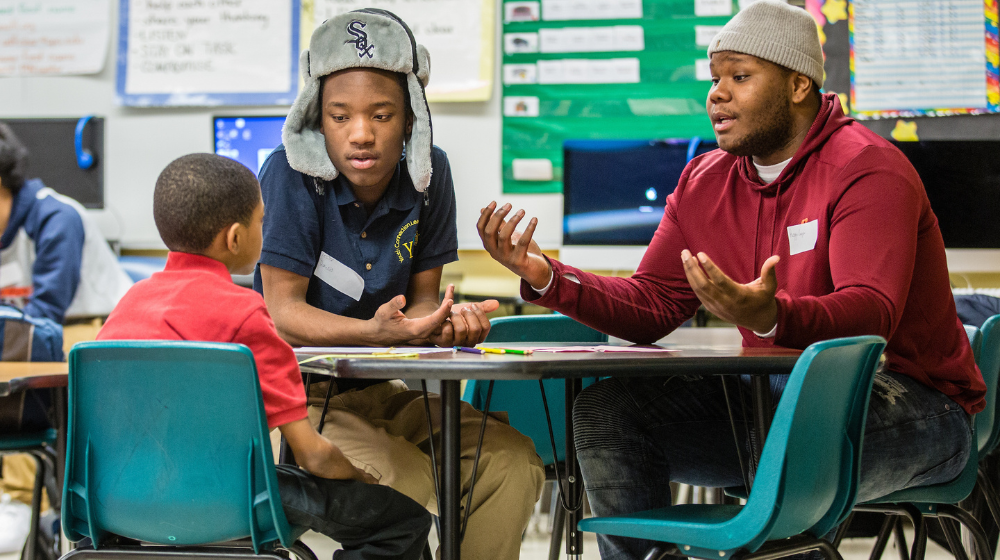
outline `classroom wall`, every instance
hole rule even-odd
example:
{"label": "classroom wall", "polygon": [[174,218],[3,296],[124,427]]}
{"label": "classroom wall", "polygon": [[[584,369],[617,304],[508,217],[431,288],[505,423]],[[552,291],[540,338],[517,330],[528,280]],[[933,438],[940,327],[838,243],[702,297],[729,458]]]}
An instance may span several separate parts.
{"label": "classroom wall", "polygon": [[[105,211],[92,211],[109,239],[119,239],[124,249],[163,249],[152,219],[152,192],[158,172],[175,157],[194,152],[213,151],[212,116],[224,114],[284,114],[288,107],[223,107],[215,109],[141,109],[115,106],[115,62],[112,45],[117,45],[117,3],[113,3],[112,36],[104,72],[91,76],[0,78],[0,118],[71,117],[94,114],[105,118]],[[497,70],[493,95],[489,102],[431,104],[435,143],[449,153],[458,201],[459,244],[462,249],[482,249],[475,227],[480,207],[492,200],[499,199],[527,209],[528,217],[537,216],[541,220],[535,237],[543,247],[557,248],[561,241],[562,197],[558,195],[501,196],[499,75]]]}

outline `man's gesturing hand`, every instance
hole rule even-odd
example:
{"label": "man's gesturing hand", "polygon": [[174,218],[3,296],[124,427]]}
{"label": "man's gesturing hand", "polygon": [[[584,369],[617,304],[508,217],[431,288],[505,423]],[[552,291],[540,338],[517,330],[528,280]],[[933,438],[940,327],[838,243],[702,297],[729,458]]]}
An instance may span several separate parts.
{"label": "man's gesturing hand", "polygon": [[517,233],[516,228],[525,215],[524,210],[518,210],[509,221],[505,219],[512,207],[507,203],[497,211],[495,202],[491,202],[482,211],[476,227],[483,242],[484,247],[495,260],[525,280],[535,289],[543,289],[548,283],[552,273],[551,267],[538,246],[532,239],[537,223],[536,217],[531,219],[523,233]]}
{"label": "man's gesturing hand", "polygon": [[698,253],[697,260],[686,248],[681,254],[687,279],[696,295],[709,311],[722,319],[750,329],[758,333],[767,333],[775,326],[777,319],[777,306],[775,298],[777,287],[775,267],[779,260],[779,256],[771,256],[762,264],[760,277],[747,284],[737,284],[716,266],[706,254]]}

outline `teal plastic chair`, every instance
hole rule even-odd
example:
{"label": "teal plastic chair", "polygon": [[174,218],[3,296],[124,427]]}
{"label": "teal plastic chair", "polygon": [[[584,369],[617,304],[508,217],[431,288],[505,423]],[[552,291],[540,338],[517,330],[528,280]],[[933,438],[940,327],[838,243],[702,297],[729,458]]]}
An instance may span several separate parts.
{"label": "teal plastic chair", "polygon": [[[969,513],[956,505],[970,495],[975,487],[979,476],[979,457],[989,451],[988,445],[995,435],[996,428],[997,385],[1000,378],[1000,330],[996,327],[1000,320],[1000,315],[989,318],[982,331],[973,326],[964,326],[987,388],[986,406],[983,412],[977,414],[973,420],[972,446],[967,463],[961,473],[950,482],[904,489],[857,506],[856,511],[875,512],[889,515],[877,539],[873,555],[881,555],[891,525],[896,527],[894,517],[904,516],[910,519],[914,527],[914,534],[910,560],[923,560],[926,551],[927,533],[925,521],[928,517],[955,520],[970,531],[979,559],[990,560],[990,548],[986,535],[978,521]],[[959,560],[967,559],[959,533],[948,523],[941,523],[941,527],[951,549]]]}
{"label": "teal plastic chair", "polygon": [[[511,426],[530,438],[546,469],[546,480],[555,480],[555,463],[565,463],[566,422],[565,415],[565,381],[561,379],[542,380],[549,409],[555,445],[555,454],[549,437],[548,426],[538,381],[495,381],[490,399],[490,410],[507,411]],[[609,336],[561,314],[507,316],[491,320],[491,329],[486,339],[487,343],[569,343],[583,345],[606,344]],[[565,511],[553,495],[553,533],[551,538],[549,558],[554,560],[560,556],[563,532],[561,528],[565,521]],[[469,380],[462,398],[480,410],[485,409],[490,382]],[[595,379],[584,379],[583,387],[593,384]]]}
{"label": "teal plastic chair", "polygon": [[762,454],[755,480],[745,505],[715,505],[687,504],[619,516],[585,519],[578,524],[581,530],[617,536],[647,539],[665,543],[650,550],[645,559],[657,560],[668,554],[717,559],[744,558],[772,558],[817,549],[829,558],[841,558],[835,547],[821,538],[848,516],[856,498],[865,420],[874,373],[886,341],[880,337],[868,336],[825,341],[811,345],[803,352],[790,375],[777,408]]}
{"label": "teal plastic chair", "polygon": [[273,550],[281,546],[301,558],[316,560],[311,551],[296,540],[306,529],[289,526],[280,501],[266,418],[254,358],[244,345],[195,342],[151,341],[86,342],[75,345],[69,356],[68,445],[62,508],[63,529],[72,542],[89,538],[92,546],[79,548],[68,555],[103,558],[107,550],[128,550],[128,555],[163,552],[163,547],[131,547],[124,543],[134,541],[175,546],[163,555],[205,554],[198,546],[242,540],[243,548],[211,549],[238,556],[281,558]]}
{"label": "teal plastic chair", "polygon": [[[22,560],[35,560],[41,556],[39,536],[40,519],[42,500],[42,492],[46,478],[55,474],[56,455],[53,449],[57,439],[57,429],[47,429],[25,433],[20,433],[0,436],[0,455],[19,453],[29,454],[35,461],[36,469],[32,492],[31,515],[29,533],[22,551]],[[50,492],[50,500],[54,506],[58,503],[58,496]]]}
{"label": "teal plastic chair", "polygon": [[[565,459],[565,420],[565,384],[563,379],[544,380],[545,394],[552,417],[553,434],[557,445],[557,455],[553,456],[541,395],[537,381],[495,381],[489,409],[507,412],[511,425],[534,441],[536,451],[546,466]],[[491,321],[491,328],[485,342],[492,343],[546,344],[553,343],[567,343],[583,345],[607,344],[609,336],[561,314],[503,316]],[[489,382],[469,380],[462,398],[481,411],[485,407]],[[585,386],[592,384],[594,379],[586,379]]]}

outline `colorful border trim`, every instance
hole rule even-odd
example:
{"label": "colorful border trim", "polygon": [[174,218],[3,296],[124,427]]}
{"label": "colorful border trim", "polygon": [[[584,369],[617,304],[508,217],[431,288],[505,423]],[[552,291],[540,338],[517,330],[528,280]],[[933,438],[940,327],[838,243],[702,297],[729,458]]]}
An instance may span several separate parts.
{"label": "colorful border trim", "polygon": [[977,115],[1000,112],[1000,33],[998,33],[998,0],[984,0],[986,64],[987,94],[985,106],[968,108],[941,108],[865,111],[853,111],[856,102],[855,81],[855,25],[854,2],[849,2],[848,17],[850,41],[850,73],[851,77],[850,100],[852,115],[860,119],[880,119],[906,117],[929,116]]}

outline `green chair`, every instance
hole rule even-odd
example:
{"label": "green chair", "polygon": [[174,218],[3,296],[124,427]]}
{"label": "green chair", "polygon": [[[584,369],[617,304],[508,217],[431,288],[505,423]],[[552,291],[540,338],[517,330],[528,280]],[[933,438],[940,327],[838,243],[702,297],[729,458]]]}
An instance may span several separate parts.
{"label": "green chair", "polygon": [[[976,424],[979,448],[979,456],[983,457],[995,450],[1000,442],[1000,403],[996,398],[997,385],[987,387],[987,402],[997,403],[994,407],[986,409],[976,415]],[[987,320],[982,327],[982,343],[977,362],[985,378],[986,372],[1000,372],[1000,315],[995,315]],[[997,479],[997,473],[987,471],[985,463],[981,462],[977,474],[977,485],[983,493],[986,504],[996,524],[1000,526],[1000,498],[992,481]]]}
{"label": "green chair", "polygon": [[[311,551],[296,540],[305,528],[289,527],[281,504],[267,425],[254,358],[248,347],[234,344],[160,341],[119,341],[76,344],[69,356],[69,388],[68,441],[62,509],[63,530],[72,542],[89,538],[91,543],[66,555],[90,558],[149,556],[166,559],[181,556],[280,559],[279,546],[303,559],[316,560]],[[138,546],[137,541],[166,546]]]}
{"label": "green chair", "polygon": [[755,480],[745,505],[680,505],[619,516],[585,519],[578,524],[581,530],[618,536],[648,539],[665,544],[651,548],[645,559],[658,560],[667,554],[717,559],[737,557],[768,559],[816,549],[829,558],[841,558],[837,550],[821,538],[848,516],[856,498],[865,420],[875,369],[886,342],[880,337],[866,336],[825,341],[811,345],[804,351],[790,375],[776,411],[762,454]]}
{"label": "green chair", "polygon": [[[981,526],[973,516],[955,504],[969,497],[976,485],[979,474],[979,456],[990,450],[988,446],[995,434],[997,385],[1000,374],[1000,330],[995,327],[1000,321],[1000,315],[989,318],[982,331],[966,324],[966,332],[987,388],[986,408],[974,417],[972,442],[969,457],[963,471],[952,481],[932,485],[907,488],[856,506],[855,511],[884,513],[888,516],[878,536],[872,556],[878,558],[882,553],[890,530],[901,530],[893,517],[907,516],[914,525],[913,543],[909,556],[910,560],[923,560],[926,551],[927,533],[925,521],[928,517],[957,521],[970,531],[979,559],[988,560],[991,556],[989,543]],[[948,523],[942,522],[941,527],[951,549],[959,560],[967,559],[958,532]],[[897,539],[902,542],[901,534]]]}
{"label": "green chair", "polygon": [[[565,415],[565,381],[560,379],[543,380],[546,399],[551,414],[551,425],[556,446],[554,455],[538,381],[506,381],[486,382],[469,380],[462,398],[481,411],[485,409],[491,383],[493,387],[489,410],[506,411],[511,425],[534,442],[536,451],[546,466],[547,480],[555,480],[555,463],[565,463],[566,420]],[[491,320],[491,328],[486,343],[568,343],[584,345],[607,344],[608,336],[561,314],[507,316]],[[550,548],[550,559],[557,559],[560,554],[562,532],[560,528],[564,522],[565,510],[553,499],[553,533]],[[594,379],[585,379],[584,386],[592,384]]]}
{"label": "green chair", "polygon": [[[29,533],[22,552],[22,560],[36,560],[37,558],[48,557],[41,554],[39,536],[40,519],[42,500],[42,492],[46,477],[54,476],[57,457],[53,448],[57,438],[57,429],[47,429],[26,433],[0,435],[0,455],[19,453],[29,454],[34,460],[36,465],[36,470],[32,493],[31,514]],[[50,500],[56,508],[59,498],[50,491]]]}

